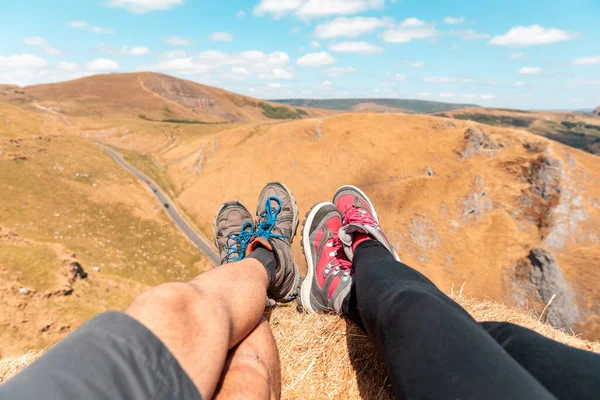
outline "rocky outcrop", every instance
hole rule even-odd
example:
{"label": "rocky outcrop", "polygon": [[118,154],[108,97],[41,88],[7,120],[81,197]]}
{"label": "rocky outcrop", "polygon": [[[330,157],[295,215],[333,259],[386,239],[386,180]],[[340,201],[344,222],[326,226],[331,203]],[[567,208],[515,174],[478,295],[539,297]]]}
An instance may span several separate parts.
{"label": "rocky outcrop", "polygon": [[463,217],[466,218],[472,216],[480,217],[493,209],[493,201],[488,195],[485,189],[485,182],[481,177],[477,176],[475,179],[471,190],[463,202]]}
{"label": "rocky outcrop", "polygon": [[490,136],[490,135],[475,128],[470,128],[465,131],[464,136],[465,145],[463,149],[460,153],[459,159],[462,160],[466,159],[474,155],[482,153],[487,153],[490,155],[494,155],[494,150],[503,146],[495,142]]}
{"label": "rocky outcrop", "polygon": [[598,106],[593,112],[594,115],[600,116],[600,106]]}
{"label": "rocky outcrop", "polygon": [[527,299],[537,300],[540,310],[553,299],[545,314],[547,322],[556,327],[564,329],[568,329],[581,320],[581,312],[576,304],[574,292],[566,281],[558,264],[551,252],[541,248],[533,248],[527,257],[518,261],[513,271],[513,298],[521,307],[527,303]]}

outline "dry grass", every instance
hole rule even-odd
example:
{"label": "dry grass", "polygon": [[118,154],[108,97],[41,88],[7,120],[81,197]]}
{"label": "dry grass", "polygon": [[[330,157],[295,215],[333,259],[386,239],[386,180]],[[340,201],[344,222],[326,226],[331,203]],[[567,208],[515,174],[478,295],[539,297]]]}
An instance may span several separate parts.
{"label": "dry grass", "polygon": [[[394,399],[387,377],[382,359],[365,334],[353,324],[337,316],[309,315],[297,313],[294,307],[281,307],[272,311],[270,321],[278,344],[282,367],[282,399]],[[533,313],[514,309],[490,300],[480,301],[467,297],[456,295],[450,296],[475,317],[479,321],[507,321],[526,327],[554,340],[575,347],[600,353],[600,343],[583,340],[573,335],[560,331],[541,321]]]}
{"label": "dry grass", "polygon": [[[335,315],[303,314],[298,313],[294,306],[284,306],[271,310],[269,319],[278,344],[282,368],[282,399],[392,399],[393,395],[387,377],[382,359],[365,334],[353,324]],[[587,341],[558,330],[543,322],[539,321],[536,315],[511,308],[499,303],[488,300],[482,301],[458,295],[450,296],[480,321],[506,321],[518,324],[564,344],[594,352],[600,353],[600,343]],[[9,357],[0,360],[0,381],[5,381],[37,358],[43,352],[30,352],[20,357]]]}

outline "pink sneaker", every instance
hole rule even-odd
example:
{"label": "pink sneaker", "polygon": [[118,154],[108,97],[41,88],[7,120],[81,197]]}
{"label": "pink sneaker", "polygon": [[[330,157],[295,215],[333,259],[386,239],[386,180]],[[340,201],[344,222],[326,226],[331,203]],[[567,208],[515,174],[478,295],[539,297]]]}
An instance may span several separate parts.
{"label": "pink sneaker", "polygon": [[352,283],[352,265],[342,249],[343,245],[338,236],[338,232],[342,226],[342,215],[332,203],[319,203],[312,208],[308,214],[302,230],[302,245],[307,263],[307,274],[301,286],[300,303],[306,312],[331,312],[342,313],[342,304],[349,294]]}
{"label": "pink sneaker", "polygon": [[351,262],[354,254],[353,245],[355,234],[360,233],[365,234],[384,245],[397,260],[401,261],[379,224],[379,218],[374,206],[366,194],[356,187],[349,185],[345,185],[338,189],[335,194],[333,201],[337,209],[344,215],[343,222],[343,226],[338,232],[340,240],[344,243],[344,252]]}

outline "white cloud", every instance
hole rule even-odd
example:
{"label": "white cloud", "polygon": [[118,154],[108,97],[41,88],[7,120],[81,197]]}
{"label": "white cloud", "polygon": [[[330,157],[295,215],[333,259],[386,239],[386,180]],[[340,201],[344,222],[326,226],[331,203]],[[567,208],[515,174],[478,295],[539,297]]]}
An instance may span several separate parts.
{"label": "white cloud", "polygon": [[411,62],[407,63],[408,65],[408,66],[416,68],[419,67],[423,67],[424,65],[424,63],[422,62]]}
{"label": "white cloud", "polygon": [[214,50],[208,50],[200,53],[194,57],[186,56],[186,52],[180,51],[163,53],[163,59],[154,65],[145,65],[142,69],[189,75],[202,75],[204,79],[211,78],[212,74],[222,73],[226,79],[242,80],[247,76],[252,76],[264,75],[262,79],[291,79],[290,74],[294,72],[289,68],[285,68],[290,62],[289,56],[283,52],[275,52],[268,54],[255,50],[251,50],[238,53],[226,53]]}
{"label": "white cloud", "polygon": [[324,81],[320,84],[323,86],[331,86],[334,84],[329,80],[325,80],[327,81]]}
{"label": "white cloud", "polygon": [[149,53],[150,49],[146,47],[139,46],[131,48],[125,46],[125,47],[121,48],[120,53],[123,54],[138,56],[141,56]]}
{"label": "white cloud", "polygon": [[282,85],[279,83],[269,83],[269,87],[274,89],[278,89],[282,88]]}
{"label": "white cloud", "polygon": [[57,63],[57,67],[61,70],[68,71],[73,71],[79,68],[78,64],[69,62],[61,61]]}
{"label": "white cloud", "polygon": [[489,34],[479,33],[471,29],[467,30],[450,31],[448,34],[451,36],[458,36],[462,38],[464,40],[478,40],[487,39],[491,36]]}
{"label": "white cloud", "polygon": [[258,79],[265,80],[289,80],[295,78],[295,72],[291,71],[284,68],[276,68],[267,73],[262,73],[258,75]]}
{"label": "white cloud", "polygon": [[515,52],[511,54],[510,53],[509,58],[513,59],[517,59],[521,58],[525,56],[525,53],[523,52]]}
{"label": "white cloud", "polygon": [[542,74],[542,69],[537,67],[523,67],[517,71],[519,72],[517,73],[524,75],[539,75],[541,72]]}
{"label": "white cloud", "polygon": [[386,42],[395,43],[406,43],[412,40],[430,38],[435,37],[437,33],[434,26],[416,18],[408,18],[394,27],[384,32],[383,38]]}
{"label": "white cloud", "polygon": [[0,67],[8,69],[39,69],[44,67],[49,64],[43,59],[39,57],[33,55],[27,54],[21,54],[23,55],[0,56]]}
{"label": "white cloud", "polygon": [[297,64],[301,66],[316,67],[334,64],[338,61],[332,56],[327,52],[323,51],[321,52],[313,53],[309,53],[301,57],[297,60]]}
{"label": "white cloud", "polygon": [[444,21],[446,24],[453,25],[463,24],[465,21],[465,17],[463,16],[457,17],[453,17],[449,16],[444,18]]}
{"label": "white cloud", "polygon": [[407,78],[407,76],[399,73],[396,73],[394,77],[395,80],[397,81],[406,80]]}
{"label": "white cloud", "polygon": [[517,81],[513,84],[518,87],[520,86],[523,86],[524,84],[524,82],[522,81]]}
{"label": "white cloud", "polygon": [[38,46],[46,46],[47,44],[45,40],[43,38],[39,37],[30,37],[24,39],[24,43],[27,45]]}
{"label": "white cloud", "polygon": [[45,52],[51,55],[60,55],[61,51],[48,45],[48,44],[45,39],[44,39],[40,37],[29,37],[24,39],[24,43],[27,45],[39,47],[43,47]]}
{"label": "white cloud", "polygon": [[443,84],[454,83],[472,83],[471,79],[452,77],[424,77],[423,80],[424,82],[433,83],[439,83]]}
{"label": "white cloud", "polygon": [[428,92],[420,92],[413,94],[417,97],[428,97],[432,95]]}
{"label": "white cloud", "polygon": [[391,19],[386,18],[364,17],[357,17],[351,18],[341,17],[333,20],[327,23],[321,24],[316,27],[315,34],[319,39],[328,39],[340,37],[356,37],[366,33],[369,33],[383,27],[389,26],[393,23]]}
{"label": "white cloud", "polygon": [[545,28],[538,25],[532,25],[527,27],[521,26],[511,28],[506,34],[494,37],[489,43],[491,44],[503,46],[515,46],[544,45],[572,39],[576,36],[575,34],[565,31],[553,28]]}
{"label": "white cloud", "polygon": [[489,94],[483,94],[485,95],[481,95],[480,97],[485,100],[490,100],[495,98],[497,96]]}
{"label": "white cloud", "polygon": [[276,19],[291,13],[302,19],[335,15],[347,15],[359,13],[367,10],[384,8],[384,0],[261,0],[259,4],[254,9],[254,15],[261,15],[270,14]]}
{"label": "white cloud", "polygon": [[210,40],[215,41],[232,41],[234,37],[234,35],[227,32],[215,32],[210,36]]}
{"label": "white cloud", "polygon": [[95,71],[110,71],[117,70],[120,68],[118,64],[114,61],[109,59],[99,58],[87,64],[87,68],[90,70]]}
{"label": "white cloud", "polygon": [[359,42],[343,42],[332,45],[330,49],[335,52],[350,53],[365,55],[378,53],[384,51],[384,49],[375,45],[369,43],[365,41]]}
{"label": "white cloud", "polygon": [[111,28],[105,28],[89,25],[87,22],[83,21],[73,21],[67,23],[67,26],[74,29],[85,29],[91,32],[98,34],[113,34],[116,32]]}
{"label": "white cloud", "polygon": [[187,56],[187,54],[185,50],[172,50],[174,51],[169,51],[162,53],[162,57],[165,58],[182,58]]}
{"label": "white cloud", "polygon": [[348,75],[352,73],[356,72],[356,68],[352,67],[333,67],[335,68],[330,68],[326,70],[327,75],[331,77],[339,77]]}
{"label": "white cloud", "polygon": [[319,48],[321,47],[321,43],[318,41],[312,41],[311,44],[312,47]]}
{"label": "white cloud", "polygon": [[175,36],[170,36],[165,38],[164,37],[164,42],[167,44],[175,46],[189,46],[193,43],[192,39]]}
{"label": "white cloud", "polygon": [[439,97],[445,98],[449,98],[456,97],[456,93],[448,92],[450,93],[439,93]]}
{"label": "white cloud", "polygon": [[63,53],[59,50],[55,48],[51,47],[47,47],[43,49],[45,52],[51,55],[59,55]]}
{"label": "white cloud", "polygon": [[579,58],[573,61],[572,64],[581,65],[583,65],[600,64],[600,56],[593,56],[589,57]]}
{"label": "white cloud", "polygon": [[110,0],[105,3],[106,6],[114,8],[123,8],[132,13],[140,14],[155,11],[171,9],[175,6],[183,4],[183,0]]}
{"label": "white cloud", "polygon": [[236,17],[239,18],[244,18],[246,15],[245,11],[241,10],[237,12]]}
{"label": "white cloud", "polygon": [[296,27],[294,27],[289,31],[290,35],[295,35],[300,32],[300,28]]}

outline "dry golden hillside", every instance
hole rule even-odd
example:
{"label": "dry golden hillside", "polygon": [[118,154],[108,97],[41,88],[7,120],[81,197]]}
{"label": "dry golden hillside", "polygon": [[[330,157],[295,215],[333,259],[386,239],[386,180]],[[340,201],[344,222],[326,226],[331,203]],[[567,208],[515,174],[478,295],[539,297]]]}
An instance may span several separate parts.
{"label": "dry golden hillside", "polygon": [[[236,94],[212,87],[158,73],[135,73],[97,75],[60,83],[46,84],[27,87],[10,93],[15,102],[45,107],[72,117],[86,117],[96,120],[122,117],[147,119],[160,121],[169,120],[192,121],[206,123],[227,123],[268,120],[260,103],[278,107],[283,106]],[[304,108],[308,116],[333,115],[335,112]],[[299,108],[285,107],[293,113]],[[296,118],[305,116],[298,114]]]}
{"label": "dry golden hillside", "polygon": [[[351,114],[324,119],[314,119],[278,124],[245,126],[187,139],[153,154],[156,163],[163,166],[178,195],[178,199],[204,232],[209,233],[214,212],[227,199],[239,199],[253,209],[256,196],[266,181],[280,180],[291,186],[304,213],[316,202],[330,199],[337,186],[348,183],[361,187],[371,196],[383,217],[383,225],[405,261],[426,274],[445,290],[464,282],[466,292],[479,298],[489,297],[513,305],[541,309],[554,293],[558,296],[548,317],[556,325],[570,328],[591,338],[600,338],[597,299],[600,295],[600,274],[597,267],[600,255],[600,165],[597,157],[525,132],[427,116]],[[133,150],[140,148],[149,151],[148,140],[141,146],[133,135],[124,140],[116,137],[113,143]],[[301,259],[300,249],[296,246],[295,255]]]}
{"label": "dry golden hillside", "polygon": [[596,112],[588,114],[583,113],[567,112],[528,111],[509,109],[492,109],[477,107],[473,107],[436,114],[437,115],[450,117],[458,119],[484,123],[489,125],[525,129],[531,132],[573,147],[581,149],[593,154],[600,155],[600,114]]}

